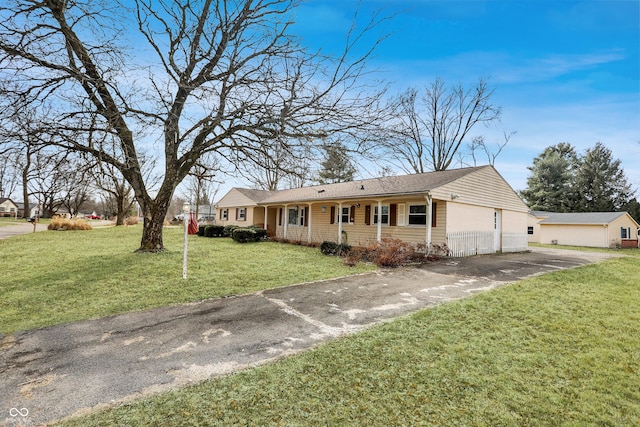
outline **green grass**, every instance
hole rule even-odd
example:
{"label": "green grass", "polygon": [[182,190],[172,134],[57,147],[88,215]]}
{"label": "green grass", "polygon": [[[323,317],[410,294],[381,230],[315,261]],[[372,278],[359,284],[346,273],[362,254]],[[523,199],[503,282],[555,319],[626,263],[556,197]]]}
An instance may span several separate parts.
{"label": "green grass", "polygon": [[188,388],[159,395],[64,423],[63,426],[184,426],[235,425],[258,426],[322,426],[345,425],[378,426],[413,425],[460,426],[640,426],[640,259],[620,258],[571,270],[567,270],[530,279],[464,300],[429,309],[353,336],[334,341],[308,352],[259,368],[245,371]]}
{"label": "green grass", "polygon": [[160,254],[134,253],[140,242],[141,226],[101,228],[88,231],[47,231],[0,240],[0,257],[3,263],[3,278],[0,284],[0,333],[8,333],[60,323],[223,296],[251,293],[258,290],[352,274],[374,269],[369,266],[346,267],[338,258],[323,256],[318,249],[270,242],[251,244],[239,244],[229,239],[213,239],[195,236],[189,236],[188,279],[182,280],[182,228],[166,228],[164,234],[166,252]]}
{"label": "green grass", "polygon": [[555,249],[576,250],[586,252],[595,252],[614,253],[627,256],[635,256],[640,257],[640,248],[634,248],[616,249],[610,248],[588,247],[579,246],[561,245],[556,245],[536,243],[529,243],[529,247],[538,247]]}

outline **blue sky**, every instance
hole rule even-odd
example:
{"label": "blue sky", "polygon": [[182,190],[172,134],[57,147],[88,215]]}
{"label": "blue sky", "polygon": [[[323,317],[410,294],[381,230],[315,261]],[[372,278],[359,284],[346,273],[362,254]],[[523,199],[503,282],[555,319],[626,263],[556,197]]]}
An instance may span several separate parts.
{"label": "blue sky", "polygon": [[330,51],[341,45],[358,8],[358,22],[366,22],[374,10],[381,10],[384,16],[394,16],[382,24],[380,30],[390,35],[377,50],[371,65],[379,70],[379,77],[391,83],[392,92],[399,92],[411,86],[421,88],[439,76],[449,83],[473,84],[480,77],[487,77],[495,92],[493,101],[503,109],[501,123],[488,128],[482,126],[474,129],[472,136],[483,135],[487,141],[501,142],[503,133],[517,131],[496,162],[496,168],[515,189],[525,189],[528,172],[526,168],[545,147],[560,142],[569,142],[581,152],[600,141],[612,150],[614,157],[620,159],[631,184],[640,189],[640,2],[636,0],[602,0],[592,1],[544,0],[526,1],[510,0],[466,1],[396,0],[308,0],[298,11],[293,31],[308,46]]}

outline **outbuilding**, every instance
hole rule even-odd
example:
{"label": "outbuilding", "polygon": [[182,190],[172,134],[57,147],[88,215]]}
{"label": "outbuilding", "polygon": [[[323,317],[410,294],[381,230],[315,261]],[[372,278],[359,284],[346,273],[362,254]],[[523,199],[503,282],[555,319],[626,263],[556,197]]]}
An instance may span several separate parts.
{"label": "outbuilding", "polygon": [[599,212],[577,213],[557,213],[537,211],[530,211],[528,222],[528,230],[529,242],[577,246],[613,248],[637,248],[640,225],[626,212]]}

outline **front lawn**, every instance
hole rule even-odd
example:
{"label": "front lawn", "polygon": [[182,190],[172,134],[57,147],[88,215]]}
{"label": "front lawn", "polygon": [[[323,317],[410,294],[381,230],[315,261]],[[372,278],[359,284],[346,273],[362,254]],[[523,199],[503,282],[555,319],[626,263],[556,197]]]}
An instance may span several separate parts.
{"label": "front lawn", "polygon": [[375,267],[361,265],[350,267],[344,266],[339,258],[323,256],[318,249],[270,242],[240,244],[226,238],[189,237],[188,280],[182,280],[182,244],[183,232],[181,228],[165,228],[164,235],[167,252],[159,254],[134,253],[140,242],[142,226],[101,228],[88,231],[46,231],[0,240],[0,258],[3,266],[0,287],[0,333],[8,333],[60,323],[223,296],[251,293],[258,290],[347,275],[371,270]]}
{"label": "front lawn", "polygon": [[342,338],[311,351],[262,367],[206,382],[196,386],[156,396],[64,423],[63,426],[192,426],[231,425],[264,426],[394,426],[398,425],[473,426],[638,426],[640,420],[640,259],[627,257],[532,278],[460,301],[449,303],[376,327],[358,335]]}

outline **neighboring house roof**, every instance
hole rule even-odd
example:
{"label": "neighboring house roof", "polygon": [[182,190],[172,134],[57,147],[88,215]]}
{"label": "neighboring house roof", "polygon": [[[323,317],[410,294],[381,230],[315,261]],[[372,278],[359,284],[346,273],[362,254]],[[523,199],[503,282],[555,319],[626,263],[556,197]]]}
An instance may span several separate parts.
{"label": "neighboring house roof", "polygon": [[15,205],[16,206],[18,205],[9,198],[0,198],[0,204],[2,204],[8,201]]}
{"label": "neighboring house roof", "polygon": [[539,223],[542,224],[573,225],[603,225],[608,224],[623,216],[628,215],[627,212],[598,212],[576,213],[555,213],[545,212],[548,216]]}
{"label": "neighboring house roof", "polygon": [[400,176],[391,176],[351,181],[347,182],[306,187],[270,192],[258,203],[263,204],[274,204],[292,202],[305,202],[319,200],[342,200],[358,198],[383,196],[387,197],[397,195],[422,194],[480,170],[491,166],[474,167]]}

